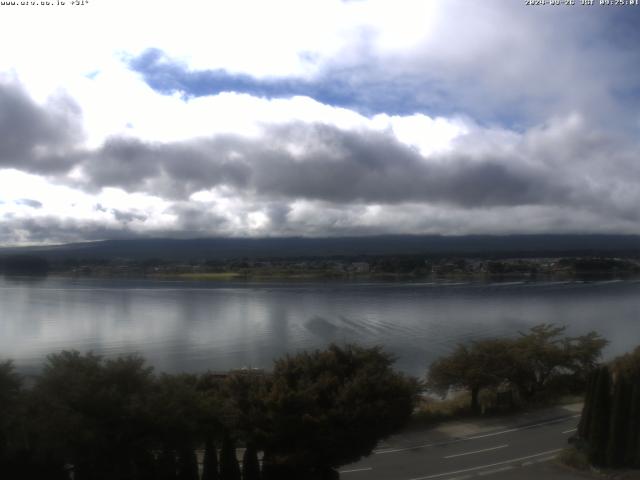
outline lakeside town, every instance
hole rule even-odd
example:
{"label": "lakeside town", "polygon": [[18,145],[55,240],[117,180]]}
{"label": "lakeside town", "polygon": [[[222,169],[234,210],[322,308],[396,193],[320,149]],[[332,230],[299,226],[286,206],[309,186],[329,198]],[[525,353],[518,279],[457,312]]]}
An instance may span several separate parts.
{"label": "lakeside town", "polygon": [[420,256],[372,256],[360,258],[251,259],[210,260],[202,259],[185,262],[167,261],[158,259],[136,260],[123,259],[101,260],[83,260],[69,259],[50,265],[50,272],[64,275],[81,276],[120,276],[165,277],[192,280],[219,280],[265,278],[353,278],[406,279],[415,278],[444,279],[469,278],[480,279],[487,278],[528,279],[532,280],[549,278],[568,279],[586,277],[627,277],[640,273],[640,260],[636,258],[598,257],[522,258],[495,259],[446,257],[442,258],[427,258]]}

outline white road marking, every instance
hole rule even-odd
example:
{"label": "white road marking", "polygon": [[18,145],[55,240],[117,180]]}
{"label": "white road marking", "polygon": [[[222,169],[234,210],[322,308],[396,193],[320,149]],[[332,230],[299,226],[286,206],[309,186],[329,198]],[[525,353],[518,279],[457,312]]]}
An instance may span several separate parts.
{"label": "white road marking", "polygon": [[508,447],[508,444],[498,446],[484,449],[468,452],[462,453],[446,456],[443,458],[448,459],[463,456],[495,450]]}
{"label": "white road marking", "polygon": [[554,458],[555,460],[555,456],[547,456],[549,457],[545,457],[532,461],[532,463],[541,463],[553,460]]}
{"label": "white road marking", "polygon": [[497,473],[514,469],[516,467],[512,466],[507,466],[490,470],[489,470],[478,473],[479,476],[483,476]]}
{"label": "white road marking", "polygon": [[370,467],[366,467],[362,468],[346,470],[341,470],[338,472],[342,474],[347,473],[352,473],[366,471],[370,471],[374,468]]}
{"label": "white road marking", "polygon": [[519,461],[551,454],[556,453],[563,449],[554,449],[527,456],[517,458],[503,461],[481,466],[473,467],[465,469],[455,471],[447,472],[420,477],[416,477],[409,480],[424,480],[441,477],[474,471],[481,470],[502,465],[519,462]]}
{"label": "white road marking", "polygon": [[573,428],[562,432],[562,434],[567,434],[573,432],[577,430],[577,426],[576,428]]}
{"label": "white road marking", "polygon": [[374,455],[394,453],[418,449],[451,444],[466,441],[490,437],[533,428],[541,426],[559,423],[563,423],[563,422],[573,418],[580,417],[580,414],[570,416],[526,426],[514,428],[506,430],[484,434],[467,437],[462,437],[452,440],[419,445],[394,449],[378,450],[373,452]]}
{"label": "white road marking", "polygon": [[557,419],[526,426],[522,427],[514,428],[498,432],[495,432],[487,434],[473,436],[469,437],[465,437],[464,440],[471,440],[489,437],[513,432],[518,431],[529,429],[541,426],[559,423],[562,423],[568,419],[573,418],[580,417],[580,415],[572,415],[574,416],[565,417],[561,419]]}

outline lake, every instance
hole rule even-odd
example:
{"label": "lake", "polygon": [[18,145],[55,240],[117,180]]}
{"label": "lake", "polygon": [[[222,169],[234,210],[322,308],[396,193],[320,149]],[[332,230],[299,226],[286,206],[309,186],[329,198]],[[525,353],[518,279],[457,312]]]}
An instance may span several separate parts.
{"label": "lake", "polygon": [[274,358],[303,349],[321,348],[332,342],[355,342],[367,346],[379,344],[397,356],[397,368],[414,375],[423,375],[430,362],[454,348],[457,343],[487,337],[516,334],[542,322],[566,325],[570,334],[582,334],[594,329],[611,342],[604,353],[607,358],[629,350],[640,343],[640,281],[467,283],[355,282],[261,283],[237,282],[178,282],[147,280],[49,278],[39,280],[0,278],[0,358],[12,358],[20,370],[26,373],[35,372],[47,354],[65,349],[89,350],[109,357],[124,353],[140,353],[159,370],[168,372],[217,370],[245,367],[269,368]]}

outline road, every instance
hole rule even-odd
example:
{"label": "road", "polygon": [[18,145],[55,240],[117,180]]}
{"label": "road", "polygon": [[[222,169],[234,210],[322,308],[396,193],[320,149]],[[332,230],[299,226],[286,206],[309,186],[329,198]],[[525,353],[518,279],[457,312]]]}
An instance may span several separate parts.
{"label": "road", "polygon": [[[556,410],[553,418],[541,416],[531,419],[520,417],[496,429],[489,425],[479,426],[465,424],[458,428],[439,429],[422,433],[397,436],[379,447],[371,456],[341,469],[341,480],[459,480],[477,478],[540,478],[539,472],[542,465],[554,459],[560,451],[567,446],[567,440],[575,431],[579,418],[579,409]],[[568,473],[557,478],[574,478]],[[543,474],[542,478],[553,478],[548,474]]]}

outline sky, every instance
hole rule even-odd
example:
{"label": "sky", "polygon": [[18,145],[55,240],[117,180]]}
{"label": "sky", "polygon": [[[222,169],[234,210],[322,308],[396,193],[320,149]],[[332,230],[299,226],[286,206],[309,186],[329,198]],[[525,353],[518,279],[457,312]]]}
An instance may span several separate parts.
{"label": "sky", "polygon": [[193,237],[340,236],[388,234],[640,233],[640,5],[545,5],[527,6],[524,0],[269,0],[180,0],[53,0],[35,3],[0,1],[0,245],[44,244],[135,237]]}

